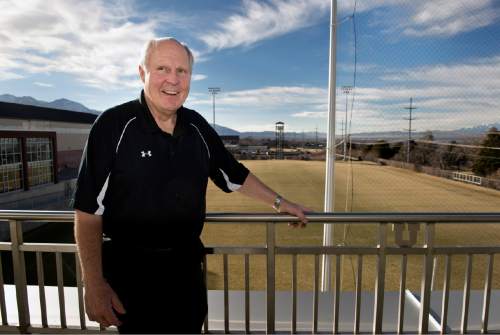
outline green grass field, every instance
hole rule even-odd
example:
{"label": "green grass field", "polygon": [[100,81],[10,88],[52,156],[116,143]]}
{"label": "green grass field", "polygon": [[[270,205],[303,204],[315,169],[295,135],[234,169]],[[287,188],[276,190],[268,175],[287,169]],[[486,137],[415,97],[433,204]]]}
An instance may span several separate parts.
{"label": "green grass field", "polygon": [[[364,162],[347,163],[340,161],[335,165],[335,212],[500,212],[500,192],[493,190],[401,169]],[[323,210],[325,162],[311,161],[247,161],[243,162],[252,172],[278,192],[290,200],[298,202],[318,211]],[[206,245],[254,245],[265,244],[265,225],[245,224],[206,224],[202,239]],[[500,240],[500,225],[444,225],[436,228],[436,243],[443,245],[463,245],[498,244]],[[272,208],[245,197],[238,193],[225,194],[210,183],[207,195],[207,212],[272,212]],[[277,233],[277,244],[304,245],[322,245],[322,225],[310,224],[306,229],[293,229],[281,224]],[[351,245],[376,245],[376,227],[364,225],[339,226],[335,228],[335,242]],[[276,274],[277,289],[286,290],[291,288],[291,262],[289,256],[278,256]],[[313,260],[311,256],[299,256],[299,290],[311,290],[313,282]],[[265,289],[265,258],[261,256],[251,256],[251,289]],[[243,256],[229,256],[230,289],[243,289]],[[208,256],[209,288],[222,288],[222,256]],[[420,287],[422,260],[420,256],[408,256],[408,288],[416,289]],[[400,257],[390,256],[387,261],[386,290],[397,290],[399,281]],[[465,257],[455,256],[452,262],[452,289],[463,289]],[[362,284],[365,291],[373,288],[376,271],[374,257],[366,256],[364,260]],[[350,290],[354,288],[353,274],[357,263],[356,258],[344,257],[342,289]],[[473,288],[483,287],[486,261],[486,256],[475,256],[473,260]],[[443,261],[439,259],[436,280],[436,288],[441,287],[443,273],[442,269]],[[500,288],[500,267],[496,266],[492,285]],[[393,240],[392,232],[388,232],[388,241]]]}

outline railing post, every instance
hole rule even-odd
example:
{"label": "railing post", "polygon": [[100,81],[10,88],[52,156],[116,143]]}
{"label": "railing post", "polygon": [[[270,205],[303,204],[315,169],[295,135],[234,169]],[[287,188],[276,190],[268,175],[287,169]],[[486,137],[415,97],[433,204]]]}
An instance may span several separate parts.
{"label": "railing post", "polygon": [[387,227],[387,223],[379,223],[379,239],[377,261],[377,274],[375,286],[374,316],[373,321],[373,333],[378,334],[382,333],[383,311],[384,300],[385,282],[385,273],[386,257],[385,252],[387,236],[386,237]]}
{"label": "railing post", "polygon": [[406,287],[407,265],[407,255],[403,253],[401,261],[400,289],[399,292],[398,317],[397,334],[403,334],[404,328],[404,321],[406,293]]}
{"label": "railing post", "polygon": [[493,269],[494,254],[489,254],[489,258],[487,272],[485,280],[484,294],[483,299],[482,319],[481,326],[481,333],[484,334],[488,333],[488,325],[490,305],[491,293],[491,288]]}
{"label": "railing post", "polygon": [[267,249],[267,266],[266,264],[267,278],[266,286],[267,288],[267,333],[271,334],[275,333],[275,224],[272,222],[268,222],[267,225],[266,239]]}
{"label": "railing post", "polygon": [[22,222],[15,220],[9,220],[10,232],[11,239],[14,280],[15,285],[19,320],[19,329],[20,333],[27,333],[27,330],[30,325],[30,318],[28,302],[25,263],[24,254],[19,248],[23,241]]}
{"label": "railing post", "polygon": [[229,329],[229,281],[228,275],[229,277],[228,270],[228,254],[224,252],[223,257],[223,274],[224,302],[224,333],[227,334],[230,332]]}
{"label": "railing post", "polygon": [[422,276],[421,291],[421,301],[419,319],[419,334],[428,334],[429,318],[430,306],[431,290],[431,286],[433,267],[433,257],[434,235],[434,231],[435,227],[434,223],[425,223],[425,229],[424,246],[426,250],[424,258],[424,264]]}
{"label": "railing post", "polygon": [[472,265],[472,254],[467,254],[466,259],[466,264],[465,279],[463,297],[462,308],[461,333],[462,334],[468,333],[469,304],[470,300],[471,279]]}

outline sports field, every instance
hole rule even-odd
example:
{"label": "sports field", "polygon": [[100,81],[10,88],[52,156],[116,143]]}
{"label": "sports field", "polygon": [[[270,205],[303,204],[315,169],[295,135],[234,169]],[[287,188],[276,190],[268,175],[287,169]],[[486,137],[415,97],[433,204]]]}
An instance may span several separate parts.
{"label": "sports field", "polygon": [[[340,161],[335,165],[335,210],[339,212],[350,211],[359,212],[500,212],[500,191],[493,190],[402,169],[365,162],[348,163]],[[287,198],[319,211],[323,210],[325,162],[311,161],[242,161],[252,172],[278,192]],[[202,239],[206,245],[260,245],[265,243],[265,226],[258,224],[206,224]],[[444,245],[465,245],[496,244],[500,243],[500,225],[444,225],[436,228],[436,243]],[[270,208],[236,193],[225,194],[210,183],[207,196],[207,212],[273,212]],[[302,245],[322,245],[322,225],[310,224],[306,229],[292,229],[283,224],[278,228],[277,239],[278,244]],[[365,225],[353,225],[348,227],[335,226],[335,242],[350,245],[376,245],[376,228]],[[291,286],[291,264],[289,256],[277,256],[276,282],[278,290],[288,290]],[[312,290],[313,262],[311,256],[300,256],[298,270],[299,290]],[[265,289],[265,256],[251,256],[251,289]],[[229,256],[230,289],[243,289],[243,256]],[[408,256],[408,287],[416,290],[420,287],[422,260],[420,256]],[[209,288],[222,288],[222,256],[209,256]],[[387,258],[386,290],[398,290],[400,258],[393,256]],[[465,257],[455,256],[452,262],[452,289],[463,289]],[[373,289],[376,270],[374,257],[365,257],[362,281],[364,290]],[[482,288],[484,281],[486,256],[474,256],[473,261],[473,288]],[[344,257],[342,287],[349,290],[354,288],[353,274],[357,263],[356,258]],[[435,289],[441,288],[443,273],[442,269],[443,261],[439,258]],[[495,266],[493,281],[494,287],[500,288],[500,266]],[[392,232],[388,232],[388,242],[393,241]]]}

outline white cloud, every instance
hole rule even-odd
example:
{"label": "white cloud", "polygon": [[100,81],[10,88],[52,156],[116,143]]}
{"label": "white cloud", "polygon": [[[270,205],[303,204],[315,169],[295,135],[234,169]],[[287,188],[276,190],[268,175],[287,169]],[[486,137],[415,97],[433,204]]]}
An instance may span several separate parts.
{"label": "white cloud", "polygon": [[360,2],[358,7],[359,11],[368,11],[381,8],[388,9],[379,11],[376,19],[372,18],[372,23],[385,27],[384,31],[389,35],[402,34],[407,36],[420,37],[447,37],[470,31],[493,24],[500,16],[499,10],[495,8],[494,0],[457,1],[439,0],[414,1],[404,0],[374,0]]}
{"label": "white cloud", "polygon": [[[93,0],[83,2],[75,0],[27,1],[3,0],[0,4],[0,25],[2,29],[0,36],[0,74],[0,80],[13,77],[4,73],[15,73],[18,77],[38,73],[64,73],[75,77],[85,85],[107,90],[126,87],[139,87],[137,68],[141,50],[146,40],[155,36],[155,29],[161,24],[158,17],[150,17],[146,20],[140,19],[130,2]],[[176,22],[176,17],[167,13],[161,13],[162,26],[169,21]]]}
{"label": "white cloud", "polygon": [[466,63],[444,64],[431,65],[388,76],[384,79],[392,80],[425,82],[436,84],[443,84],[454,87],[465,87],[465,91],[473,91],[478,89],[482,90],[496,90],[500,89],[500,56],[480,59]]}
{"label": "white cloud", "polygon": [[282,106],[286,108],[303,104],[316,105],[325,103],[325,97],[327,97],[327,90],[323,88],[313,87],[281,86],[273,86],[256,89],[237,91],[228,92],[222,95],[218,100],[220,103],[235,104],[254,104],[263,108],[270,107]]}
{"label": "white cloud", "polygon": [[[377,8],[395,6],[406,6],[412,3],[412,0],[372,0],[368,1],[357,1],[357,11],[363,12],[372,10]],[[346,10],[352,10],[353,4],[354,6],[354,1],[350,1],[350,4],[345,4],[348,2],[340,2],[342,6],[339,8]]]}
{"label": "white cloud", "polygon": [[325,118],[329,115],[328,114],[325,110],[325,112],[317,112],[305,111],[307,112],[303,112],[295,113],[291,115],[292,117],[307,118]]}
{"label": "white cloud", "polygon": [[411,16],[410,25],[404,30],[404,34],[422,37],[427,36],[452,36],[460,33],[474,30],[489,25],[495,21],[499,16],[498,10],[494,9],[492,0],[457,1],[441,0],[434,0],[432,1],[421,1],[417,7],[415,13]]}
{"label": "white cloud", "polygon": [[[295,109],[304,104],[312,106],[324,105],[327,101],[327,89],[316,87],[282,86],[271,86],[261,88],[245,90],[221,92],[217,96],[217,104],[223,106],[254,106],[260,109],[265,109],[274,108],[282,106],[283,110],[292,108]],[[212,98],[207,94],[193,93],[189,98],[189,103],[200,105],[212,105]]]}
{"label": "white cloud", "polygon": [[[352,132],[393,130],[398,131],[408,127],[408,110],[404,109],[409,105],[410,96],[414,101],[416,119],[413,126],[418,130],[437,129],[446,130],[499,121],[500,101],[500,56],[466,61],[461,63],[429,65],[401,71],[392,70],[381,78],[384,83],[379,86],[360,86],[355,89],[355,98],[354,111],[351,118],[351,94],[348,101],[348,121],[352,126]],[[316,122],[321,127],[325,127],[328,110],[328,89],[319,87],[280,86],[273,86],[246,90],[221,92],[217,97],[217,108],[220,122],[231,126],[236,129],[250,129],[248,125],[257,126],[251,119],[265,118],[267,127],[279,119],[284,121],[289,128],[293,125],[296,129],[312,127]],[[193,93],[189,101],[197,110],[211,113],[212,98],[206,93]],[[337,129],[345,122],[345,97],[338,87],[336,103],[337,117]]]}
{"label": "white cloud", "polygon": [[207,76],[202,74],[193,74],[192,77],[192,81],[198,81],[203,80],[207,78]]}
{"label": "white cloud", "polygon": [[274,124],[270,123],[256,123],[248,124],[250,123],[247,123],[236,126],[237,130],[241,132],[253,132],[270,131],[274,131],[275,129]]}
{"label": "white cloud", "polygon": [[199,38],[206,43],[209,49],[219,49],[230,48],[240,46],[250,46],[260,41],[278,36],[306,27],[313,25],[322,17],[329,13],[330,1],[324,0],[298,0],[294,1],[280,0],[271,0],[268,2],[260,2],[248,0],[244,0],[241,13],[232,15],[224,19],[218,25],[218,29],[203,33]]}
{"label": "white cloud", "polygon": [[25,77],[19,74],[3,70],[0,67],[0,80],[4,80],[19,79],[23,78]]}
{"label": "white cloud", "polygon": [[34,86],[35,85],[42,87],[53,87],[54,85],[52,84],[40,82],[34,82]]}
{"label": "white cloud", "polygon": [[[413,96],[415,105],[418,109],[414,112],[417,116],[414,126],[419,130],[434,129],[453,129],[473,124],[498,122],[500,87],[500,57],[493,57],[460,64],[428,66],[391,74],[384,80],[389,84],[385,87],[356,87],[354,111],[351,118],[351,95],[348,101],[348,121],[352,126],[352,132],[392,130],[401,130],[407,127],[408,112],[405,108],[409,103],[409,98]],[[234,116],[234,112],[239,113],[240,124],[235,128],[242,129],[248,126],[241,118],[245,118],[248,113],[258,113],[260,118],[267,114],[291,124],[297,120],[303,120],[305,125],[316,120],[326,120],[328,112],[328,89],[319,87],[275,86],[247,90],[224,92],[217,96],[218,113]],[[194,94],[190,99],[190,103],[203,110],[211,106],[213,100],[206,94]],[[336,105],[338,126],[345,121],[345,99],[339,88],[337,94]],[[266,125],[272,124],[271,118]]]}
{"label": "white cloud", "polygon": [[500,100],[500,56],[474,60],[466,63],[446,64],[439,64],[421,67],[390,74],[383,78],[389,84],[385,87],[357,87],[356,93],[355,113],[353,117],[353,124],[358,125],[363,124],[364,128],[374,127],[381,130],[401,130],[408,125],[404,118],[408,116],[408,111],[403,108],[408,106],[410,97],[414,97],[414,103],[417,108],[414,112],[417,119],[414,125],[418,130],[435,129],[453,129],[486,123],[499,122]]}
{"label": "white cloud", "polygon": [[[307,27],[314,25],[329,15],[331,2],[327,0],[271,0],[264,2],[245,0],[239,13],[233,14],[223,19],[214,30],[206,32],[197,37],[204,42],[211,51],[216,50],[244,46],[251,46],[261,41],[274,38]],[[493,0],[461,1],[438,0],[426,1],[394,0],[372,0],[359,2],[357,6],[357,12],[365,12],[388,7],[390,11],[383,12],[380,24],[386,26],[388,32],[418,37],[429,36],[450,36],[493,24],[500,14],[493,6]],[[346,17],[352,13],[354,2],[342,1],[339,4],[339,18]]]}
{"label": "white cloud", "polygon": [[[324,112],[328,107],[328,89],[317,87],[283,86],[270,86],[255,89],[232,91],[222,91],[216,99],[217,122],[241,131],[256,131],[273,130],[275,121],[282,121],[286,123],[288,129],[296,128],[301,130],[306,125],[293,115],[304,111],[305,105],[310,112]],[[188,99],[187,106],[195,109],[202,113],[210,120],[212,119],[212,97],[207,93],[193,92]]]}

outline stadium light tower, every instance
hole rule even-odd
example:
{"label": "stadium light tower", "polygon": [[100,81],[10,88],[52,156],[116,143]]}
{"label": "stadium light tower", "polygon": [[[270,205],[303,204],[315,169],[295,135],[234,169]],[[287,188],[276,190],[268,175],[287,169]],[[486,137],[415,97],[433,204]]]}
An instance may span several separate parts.
{"label": "stadium light tower", "polygon": [[215,123],[215,95],[219,93],[222,90],[218,87],[209,87],[208,90],[212,95],[213,101],[213,126],[214,130],[216,130]]}
{"label": "stadium light tower", "polygon": [[342,91],[345,95],[346,99],[345,98],[346,103],[345,110],[345,121],[343,124],[343,139],[344,143],[343,148],[343,160],[346,161],[347,153],[347,144],[348,140],[347,127],[348,121],[347,123],[348,113],[348,97],[349,95],[352,91],[353,87],[351,86],[342,86]]}
{"label": "stadium light tower", "polygon": [[284,141],[284,122],[279,121],[275,123],[275,127],[276,131],[275,130],[276,142],[276,150],[275,159],[283,159],[284,157],[283,149]]}

